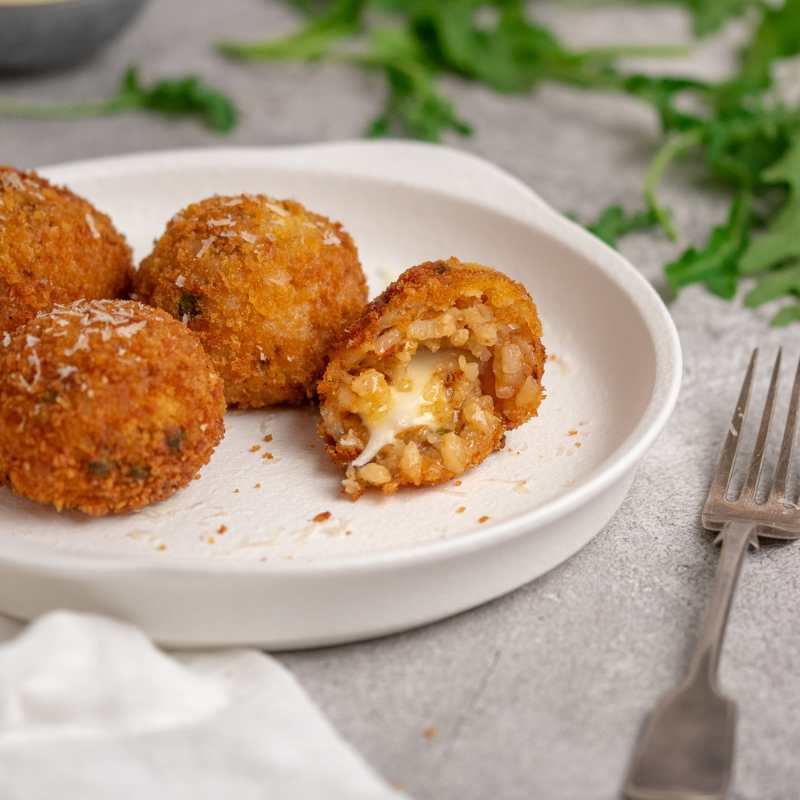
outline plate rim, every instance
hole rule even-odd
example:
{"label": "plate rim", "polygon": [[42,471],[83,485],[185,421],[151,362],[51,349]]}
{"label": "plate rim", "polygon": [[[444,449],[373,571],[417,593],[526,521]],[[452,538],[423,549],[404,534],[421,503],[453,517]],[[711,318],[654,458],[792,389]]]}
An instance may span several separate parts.
{"label": "plate rim", "polygon": [[[528,213],[535,204],[539,226],[563,245],[580,253],[621,290],[639,314],[653,341],[655,373],[652,394],[636,426],[602,464],[579,485],[537,507],[467,535],[419,543],[400,549],[353,555],[334,556],[312,561],[257,562],[224,560],[216,561],[177,557],[167,560],[100,556],[51,550],[45,562],[37,552],[0,553],[0,565],[29,568],[38,572],[74,578],[101,573],[110,576],[145,570],[161,576],[252,574],[260,577],[323,576],[333,573],[352,574],[412,567],[421,561],[429,565],[499,545],[518,536],[527,535],[582,506],[611,487],[638,463],[664,428],[676,405],[682,379],[683,361],[679,336],[672,318],[657,291],[629,261],[581,226],[560,214],[523,181],[481,157],[446,146],[390,139],[379,141],[352,141],[292,145],[280,147],[222,147],[157,150],[68,162],[36,168],[44,176],[63,183],[79,177],[135,171],[139,166],[152,170],[162,164],[174,168],[259,162],[279,168],[281,157],[338,155],[304,170],[389,180],[398,179],[341,167],[345,160],[368,152],[377,161],[402,154],[409,159],[448,160],[490,174],[528,201]],[[424,189],[483,206],[491,212],[513,217],[508,211],[492,208],[478,198],[467,198],[461,193],[428,186]],[[529,213],[517,218],[529,225],[535,224]],[[419,180],[401,180],[408,186],[420,186]]]}

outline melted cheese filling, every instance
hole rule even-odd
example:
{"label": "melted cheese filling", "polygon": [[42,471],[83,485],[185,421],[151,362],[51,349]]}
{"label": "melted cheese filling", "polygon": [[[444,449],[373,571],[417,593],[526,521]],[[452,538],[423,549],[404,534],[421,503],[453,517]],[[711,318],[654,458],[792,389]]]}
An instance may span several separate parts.
{"label": "melted cheese filling", "polygon": [[[357,467],[365,465],[373,459],[384,446],[394,441],[397,435],[412,428],[421,427],[434,427],[437,421],[432,409],[432,404],[444,388],[441,376],[435,376],[436,371],[451,359],[448,351],[433,353],[425,349],[421,349],[412,358],[407,367],[404,381],[401,388],[389,387],[390,399],[384,412],[369,419],[364,417],[363,421],[369,432],[369,439],[366,446],[352,464]],[[430,386],[432,381],[437,381],[439,386]]]}

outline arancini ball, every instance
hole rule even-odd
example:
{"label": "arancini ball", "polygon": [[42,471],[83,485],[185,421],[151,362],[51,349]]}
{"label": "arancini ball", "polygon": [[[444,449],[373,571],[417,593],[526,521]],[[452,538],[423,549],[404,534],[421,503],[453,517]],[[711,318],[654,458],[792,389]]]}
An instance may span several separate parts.
{"label": "arancini ball", "polygon": [[131,252],[123,237],[114,227],[109,217],[95,208],[92,204],[65,188],[54,186],[34,172],[23,172],[8,166],[0,166],[0,335],[9,332],[56,304],[68,303],[78,299],[115,298],[123,296],[127,290],[131,267]]}
{"label": "arancini ball", "polygon": [[127,300],[93,300],[58,306],[39,315],[0,340],[0,478],[13,492],[38,502],[99,515],[135,509],[166,498],[191,481],[224,435],[224,402],[222,382],[198,341],[185,327],[164,312]]}
{"label": "arancini ball", "polygon": [[298,404],[313,396],[315,383],[323,369],[325,356],[334,337],[362,311],[367,299],[367,287],[355,245],[343,227],[291,200],[276,200],[263,195],[214,196],[192,204],[174,216],[133,278],[136,299],[163,309],[182,321],[197,335],[223,379],[227,404],[243,408],[256,408],[279,404]]}
{"label": "arancini ball", "polygon": [[342,490],[356,500],[367,487],[378,487],[388,494],[401,487],[437,484],[458,476],[503,446],[505,432],[535,416],[543,395],[542,381],[545,359],[541,325],[534,302],[523,286],[491,267],[454,260],[430,262],[409,269],[375,299],[334,348],[319,387],[321,430],[330,458],[347,469]]}

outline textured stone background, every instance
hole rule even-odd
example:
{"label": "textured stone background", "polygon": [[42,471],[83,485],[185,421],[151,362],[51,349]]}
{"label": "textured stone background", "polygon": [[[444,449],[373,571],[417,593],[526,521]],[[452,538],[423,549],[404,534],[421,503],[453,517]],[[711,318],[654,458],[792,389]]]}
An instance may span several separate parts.
{"label": "textured stone background", "polygon": [[[697,521],[709,471],[750,348],[759,343],[769,354],[781,342],[792,359],[800,355],[800,325],[777,333],[766,325],[773,308],[754,315],[691,288],[670,304],[681,335],[686,361],[684,386],[675,416],[641,468],[630,497],[604,532],[572,560],[533,584],[484,607],[420,631],[363,644],[281,656],[343,734],[388,778],[419,798],[603,800],[615,798],[642,714],[683,669],[718,556]],[[170,122],[142,115],[69,123],[0,120],[0,160],[25,167],[138,150],[224,144],[271,145],[358,137],[381,102],[382,80],[336,66],[230,64],[213,54],[209,40],[276,34],[290,28],[294,20],[282,3],[250,0],[201,3],[190,0],[152,0],[143,14],[113,47],[92,62],[59,75],[0,80],[1,94],[48,98],[101,96],[112,92],[123,66],[139,62],[146,77],[196,70],[234,94],[244,111],[243,123],[231,137],[222,140],[192,122]],[[631,100],[549,86],[527,97],[499,97],[484,89],[455,82],[448,86],[463,116],[475,123],[475,136],[449,142],[487,157],[524,180],[557,208],[589,216],[611,200],[637,204],[643,168],[657,136],[654,116]],[[723,684],[740,703],[738,762],[734,794],[736,800],[791,800],[800,796],[800,630],[797,608],[800,547],[765,548],[746,562],[723,660]],[[579,43],[682,41],[689,38],[687,19],[673,9],[577,9],[548,4],[538,11],[571,41]],[[689,165],[665,188],[685,240],[696,239],[725,212],[722,201],[694,183]],[[625,242],[625,253],[661,291],[660,265],[675,251],[663,238],[642,234]],[[724,72],[743,30],[735,28],[699,49],[690,62],[672,63],[673,70],[694,68],[714,76]],[[439,733],[429,741],[422,731],[432,724]]]}

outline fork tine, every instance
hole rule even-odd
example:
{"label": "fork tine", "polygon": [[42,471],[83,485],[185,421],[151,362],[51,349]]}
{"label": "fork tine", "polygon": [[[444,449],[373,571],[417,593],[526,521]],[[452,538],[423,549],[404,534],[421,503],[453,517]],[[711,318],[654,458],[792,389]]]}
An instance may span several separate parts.
{"label": "fork tine", "polygon": [[764,461],[767,441],[773,415],[775,399],[777,391],[782,355],[782,350],[779,348],[774,364],[769,389],[765,402],[756,442],[746,479],[741,496],[747,499],[753,499],[756,495]]}
{"label": "fork tine", "polygon": [[798,414],[800,407],[800,360],[799,360],[792,391],[786,426],[776,469],[775,480],[771,494],[771,497],[782,503],[786,502],[786,492],[791,463],[791,459],[796,433]]}
{"label": "fork tine", "polygon": [[730,481],[739,443],[739,435],[742,427],[750,396],[752,381],[758,355],[757,347],[753,352],[737,403],[723,446],[709,492],[709,498],[716,496],[722,499],[726,494]]}

